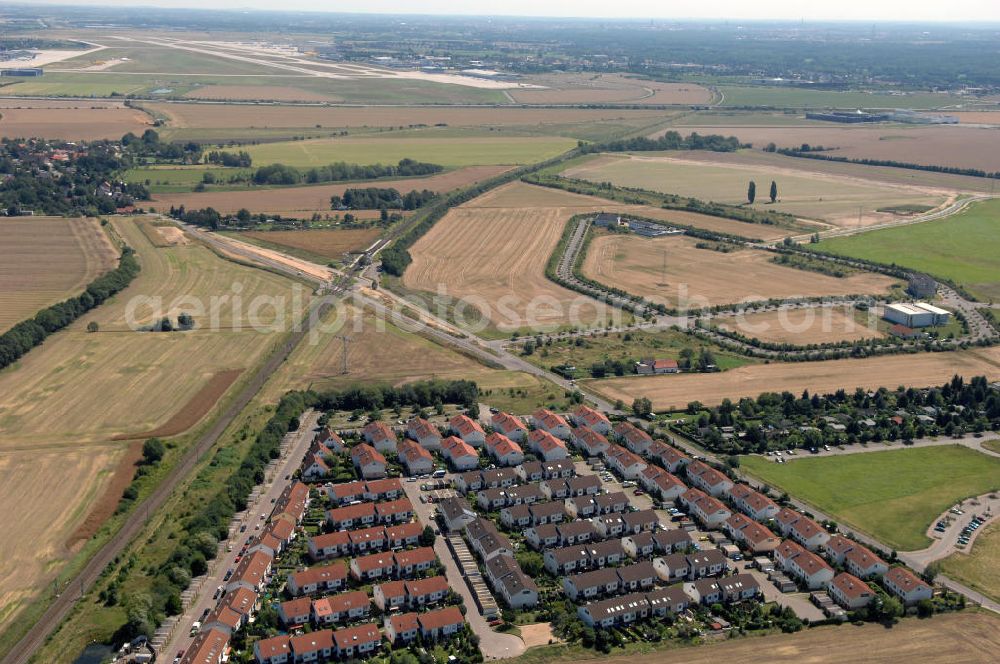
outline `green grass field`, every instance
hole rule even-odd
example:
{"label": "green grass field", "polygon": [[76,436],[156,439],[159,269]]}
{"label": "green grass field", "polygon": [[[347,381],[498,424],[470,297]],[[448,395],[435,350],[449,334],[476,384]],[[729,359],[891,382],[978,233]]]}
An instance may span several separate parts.
{"label": "green grass field", "polygon": [[925,535],[926,529],[938,516],[963,498],[981,494],[1000,486],[1000,460],[959,445],[949,445],[884,451],[828,457],[808,457],[781,464],[760,456],[741,456],[741,468],[765,482],[813,505],[837,520],[863,531],[900,550],[917,550],[928,546],[930,541]]}
{"label": "green grass field", "polygon": [[[610,161],[600,158],[589,165],[578,166],[569,172],[572,176],[596,182],[610,182],[618,186],[647,189],[733,205],[746,204],[749,181],[755,181],[757,190],[754,207],[760,210],[771,210],[814,219],[856,221],[859,209],[870,215],[882,206],[911,204],[937,205],[944,197],[922,196],[911,191],[854,179],[841,179],[804,172],[798,176],[766,164],[736,163],[730,165],[723,154],[724,165],[710,164],[693,161],[673,161],[668,159],[685,159],[684,153],[666,153],[658,156],[643,154],[633,158],[626,157]],[[769,202],[769,190],[771,181],[777,182],[778,200],[774,205]]]}
{"label": "green grass field", "polygon": [[[146,183],[152,193],[176,193],[192,191],[195,186],[203,181],[203,175],[207,172],[212,173],[220,184],[213,186],[214,190],[224,187],[226,182],[230,177],[248,172],[248,169],[235,168],[213,167],[204,165],[194,166],[162,166],[129,169],[124,176],[126,181],[137,183]],[[234,185],[234,188],[245,188],[246,184]]]}
{"label": "green grass field", "polygon": [[437,137],[429,130],[424,137],[417,138],[407,137],[323,139],[262,144],[248,149],[256,166],[277,163],[300,167],[318,166],[340,161],[359,164],[394,163],[406,157],[449,167],[479,165],[531,163],[556,156],[574,147],[577,141],[562,137],[507,137],[471,136],[456,138],[443,131]]}
{"label": "green grass field", "polygon": [[833,253],[886,263],[894,263],[954,281],[965,287],[979,299],[994,301],[1000,300],[1000,199],[972,204],[965,212],[941,220],[822,241],[817,248]]}
{"label": "green grass field", "polygon": [[921,93],[894,95],[855,91],[843,92],[780,87],[750,86],[718,86],[717,88],[724,96],[722,106],[762,106],[803,108],[807,107],[858,108],[900,108],[931,109],[961,103],[963,98],[945,94]]}

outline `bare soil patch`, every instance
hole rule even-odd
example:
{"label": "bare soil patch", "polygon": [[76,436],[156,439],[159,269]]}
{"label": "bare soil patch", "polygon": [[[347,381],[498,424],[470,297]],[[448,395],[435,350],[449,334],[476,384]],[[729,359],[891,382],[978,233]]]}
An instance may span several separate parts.
{"label": "bare soil patch", "polygon": [[70,219],[59,217],[14,217],[0,219],[0,333],[20,321],[32,316],[41,309],[78,294],[95,278],[116,265],[117,253],[96,219]]}
{"label": "bare soil patch", "polygon": [[377,228],[353,229],[331,230],[324,229],[291,231],[249,231],[241,233],[241,235],[270,243],[307,251],[331,259],[341,259],[345,253],[356,253],[364,251],[380,236],[381,230]]}
{"label": "bare soil patch", "polygon": [[551,643],[557,643],[563,641],[553,634],[551,623],[534,623],[536,624],[524,625],[519,627],[521,638],[524,643],[525,648],[529,648],[537,646],[547,645]]}
{"label": "bare soil patch", "polygon": [[762,148],[772,141],[780,148],[798,147],[805,143],[833,149],[821,154],[858,159],[890,160],[907,163],[997,171],[996,155],[1000,149],[1000,132],[993,129],[951,125],[923,126],[906,126],[888,125],[841,127],[814,126],[810,127],[733,126],[682,127],[683,133],[711,133],[737,136],[741,141],[753,143],[755,147]]}
{"label": "bare soil patch", "polygon": [[876,389],[883,386],[893,388],[899,385],[922,387],[942,384],[956,374],[969,378],[983,374],[993,381],[1000,377],[1000,348],[953,352],[927,353],[815,362],[758,364],[746,366],[719,373],[620,378],[590,382],[589,387],[613,400],[620,398],[629,404],[636,397],[644,396],[651,399],[658,410],[678,409],[695,400],[714,405],[729,397],[734,401],[744,396],[756,398],[760,393],[789,391],[799,395],[805,388],[814,393],[831,393],[842,388],[849,391],[857,387]]}
{"label": "bare soil patch", "polygon": [[390,127],[445,124],[451,127],[508,126],[533,126],[551,124],[578,123],[658,117],[662,112],[651,110],[617,109],[504,108],[390,107],[338,107],[258,106],[251,105],[231,106],[199,104],[155,104],[147,104],[150,109],[169,118],[171,128],[271,128],[314,127],[318,125],[329,128],[350,127]]}
{"label": "bare soil patch", "polygon": [[767,342],[801,345],[834,343],[844,341],[855,341],[883,337],[884,333],[858,322],[850,308],[834,307],[794,309],[747,314],[740,317],[727,317],[718,319],[719,327]]}
{"label": "bare soil patch", "polygon": [[242,373],[244,369],[232,369],[214,374],[204,386],[190,398],[188,402],[162,425],[150,431],[116,436],[113,440],[131,440],[158,437],[164,438],[174,436],[186,431],[198,423],[212,408],[215,404]]}
{"label": "bare soil patch", "polygon": [[168,246],[184,245],[190,243],[189,239],[180,228],[169,225],[155,225],[156,231],[163,239]]}
{"label": "bare soil patch", "polygon": [[136,440],[130,443],[120,459],[114,472],[103,493],[91,509],[88,515],[70,536],[66,542],[66,548],[72,550],[96,534],[105,521],[113,515],[122,497],[124,491],[134,478],[137,465],[142,458],[143,441]]}
{"label": "bare soil patch", "polygon": [[886,292],[897,280],[871,273],[861,273],[839,278],[774,264],[770,252],[747,249],[726,253],[696,248],[698,240],[687,236],[668,236],[656,238],[643,238],[633,235],[600,234],[591,241],[582,268],[584,275],[601,282],[670,306],[698,307],[768,299]]}
{"label": "bare soil patch", "polygon": [[369,186],[384,188],[395,188],[402,192],[417,189],[428,189],[438,192],[444,192],[471,185],[504,172],[509,166],[469,166],[429,177],[398,180],[383,180],[364,183],[357,182],[310,186],[267,189],[250,189],[243,191],[230,191],[155,195],[150,205],[162,210],[183,205],[188,209],[197,209],[212,207],[223,213],[234,213],[243,207],[254,213],[278,214],[295,218],[309,218],[314,213],[331,214],[330,198],[335,195],[342,195],[346,189]]}
{"label": "bare soil patch", "polygon": [[89,103],[78,102],[79,107],[58,107],[32,102],[20,102],[19,108],[11,108],[15,103],[9,102],[0,108],[0,137],[15,138],[41,137],[52,139],[79,140],[118,139],[128,132],[140,134],[152,125],[151,117],[141,111],[121,106],[101,106],[93,109]]}

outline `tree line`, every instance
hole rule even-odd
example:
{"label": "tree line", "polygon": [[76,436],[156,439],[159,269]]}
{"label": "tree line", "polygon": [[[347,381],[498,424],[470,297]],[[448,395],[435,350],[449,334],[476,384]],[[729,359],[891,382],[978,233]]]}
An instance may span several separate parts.
{"label": "tree line", "polygon": [[701,135],[695,132],[685,137],[675,131],[668,131],[658,138],[638,137],[601,143],[586,144],[582,142],[578,145],[580,152],[584,154],[599,152],[663,151],[668,150],[701,150],[719,152],[731,152],[744,148],[751,147],[751,144],[742,144],[736,136],[727,137],[715,134]]}
{"label": "tree line", "polygon": [[349,188],[341,195],[335,195],[331,197],[331,210],[391,209],[411,211],[420,208],[436,197],[435,192],[426,189],[421,191],[413,190],[404,194],[393,188],[388,188],[366,187],[368,188]]}
{"label": "tree line", "polygon": [[95,308],[126,287],[140,271],[140,267],[131,248],[125,247],[121,255],[118,267],[98,277],[79,295],[41,310],[33,318],[22,321],[0,336],[0,369],[10,366],[33,348],[39,345],[51,334],[66,327],[85,313]]}
{"label": "tree line", "polygon": [[890,167],[914,170],[996,179],[1000,179],[1000,171],[987,171],[980,169],[921,164],[891,160],[863,158],[851,158],[826,154],[822,154],[823,148],[804,145],[800,148],[781,148],[776,150],[778,154],[794,157],[873,166]]}
{"label": "tree line", "polygon": [[328,182],[371,180],[394,177],[413,177],[424,176],[442,172],[445,168],[440,165],[416,161],[405,157],[395,165],[374,164],[366,165],[339,162],[302,171],[297,168],[278,163],[258,168],[250,178],[253,183],[259,185],[279,185],[312,184]]}

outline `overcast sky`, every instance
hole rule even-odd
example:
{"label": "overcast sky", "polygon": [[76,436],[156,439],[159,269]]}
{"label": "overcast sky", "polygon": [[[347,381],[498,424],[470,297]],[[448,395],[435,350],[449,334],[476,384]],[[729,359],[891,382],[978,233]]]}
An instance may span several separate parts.
{"label": "overcast sky", "polygon": [[642,18],[780,19],[890,21],[1000,21],[1000,0],[829,0],[822,2],[814,0],[504,0],[498,3],[466,0],[14,0],[19,4],[71,4],[248,9],[331,11],[349,12],[544,16],[572,16]]}

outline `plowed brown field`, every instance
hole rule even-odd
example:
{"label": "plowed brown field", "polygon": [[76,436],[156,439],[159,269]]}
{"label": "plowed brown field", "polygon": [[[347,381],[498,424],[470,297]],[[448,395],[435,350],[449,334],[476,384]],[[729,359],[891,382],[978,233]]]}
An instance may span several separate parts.
{"label": "plowed brown field", "polygon": [[107,104],[84,102],[61,102],[59,106],[54,102],[19,100],[8,100],[0,103],[0,137],[15,138],[41,137],[52,139],[77,140],[118,139],[128,132],[140,134],[152,125],[152,118],[141,111],[118,104]]}
{"label": "plowed brown field", "polygon": [[1000,378],[1000,348],[955,352],[927,353],[817,362],[756,364],[719,373],[670,375],[647,377],[621,378],[589,382],[589,387],[613,401],[620,398],[630,404],[635,397],[650,397],[656,410],[683,409],[691,400],[714,405],[727,398],[755,397],[764,392],[789,391],[797,395],[806,389],[814,393],[831,393],[842,388],[852,391],[856,387],[875,389],[882,386],[893,388],[899,385],[926,387],[944,383],[957,373],[967,378],[985,374],[991,381]]}

